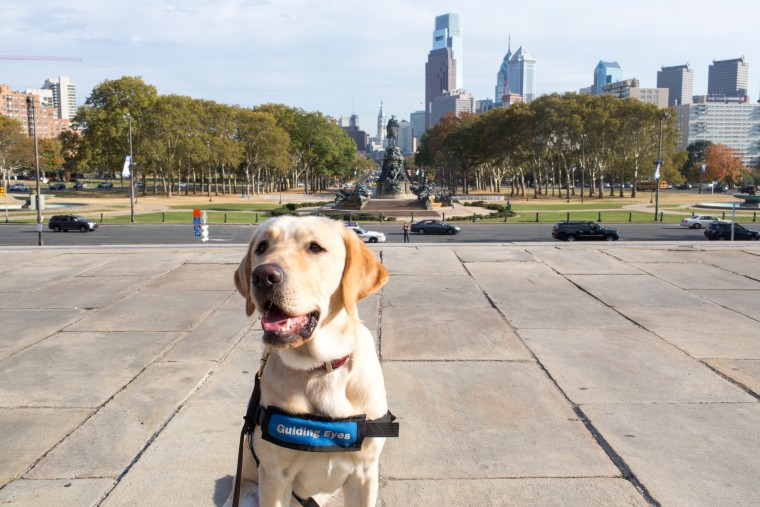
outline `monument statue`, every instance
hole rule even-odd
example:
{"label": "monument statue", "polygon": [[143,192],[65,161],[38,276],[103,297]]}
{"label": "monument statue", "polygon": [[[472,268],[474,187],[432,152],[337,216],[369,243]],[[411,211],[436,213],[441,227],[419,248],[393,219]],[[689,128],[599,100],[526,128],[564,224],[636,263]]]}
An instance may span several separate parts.
{"label": "monument statue", "polygon": [[403,198],[409,193],[409,182],[404,165],[404,158],[398,145],[399,122],[393,115],[388,122],[386,127],[387,139],[387,147],[384,153],[381,174],[378,180],[378,188],[377,197]]}
{"label": "monument statue", "polygon": [[394,115],[393,114],[387,124],[386,130],[387,138],[387,143],[388,147],[394,146],[398,146],[398,140],[399,124]]}

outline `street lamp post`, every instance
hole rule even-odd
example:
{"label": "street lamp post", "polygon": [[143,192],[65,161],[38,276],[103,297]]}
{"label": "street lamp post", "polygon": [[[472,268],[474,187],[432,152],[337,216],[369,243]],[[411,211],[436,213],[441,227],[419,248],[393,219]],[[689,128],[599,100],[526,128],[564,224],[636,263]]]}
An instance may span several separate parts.
{"label": "street lamp post", "polygon": [[134,181],[133,162],[132,133],[132,119],[131,114],[128,113],[123,116],[128,120],[129,130],[129,164],[130,190],[129,197],[130,195],[130,222],[135,224],[135,220],[134,201],[135,203],[134,194],[135,190]]}
{"label": "street lamp post", "polygon": [[585,146],[587,137],[585,133],[581,135],[582,145],[582,155],[581,178],[581,202],[584,203],[585,181],[585,168],[586,164],[585,157]]}
{"label": "street lamp post", "polygon": [[666,111],[660,115],[659,132],[658,154],[657,167],[655,175],[656,193],[656,198],[654,222],[658,220],[659,210],[659,199],[660,185],[661,173],[660,175],[662,160],[662,148],[663,126],[663,122],[666,118],[670,118],[670,114]]}
{"label": "street lamp post", "polygon": [[35,165],[36,177],[36,202],[37,218],[38,246],[43,246],[41,204],[40,171],[38,147],[36,128],[36,111],[34,101],[31,97],[27,97],[26,100],[28,116],[31,116],[31,121],[29,124],[29,128],[32,132],[34,144]]}

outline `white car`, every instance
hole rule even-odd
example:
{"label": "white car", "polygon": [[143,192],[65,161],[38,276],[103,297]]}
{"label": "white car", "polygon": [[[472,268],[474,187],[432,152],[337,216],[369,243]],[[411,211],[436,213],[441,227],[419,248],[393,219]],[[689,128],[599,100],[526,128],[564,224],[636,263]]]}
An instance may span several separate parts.
{"label": "white car", "polygon": [[348,222],[346,225],[347,227],[355,232],[360,239],[366,243],[373,243],[384,242],[386,241],[386,237],[384,233],[373,231],[368,231],[361,227],[357,224]]}
{"label": "white car", "polygon": [[689,218],[685,218],[681,220],[680,224],[682,227],[686,227],[695,229],[699,229],[705,227],[711,223],[717,221],[721,221],[721,219],[717,217],[708,215],[696,215]]}

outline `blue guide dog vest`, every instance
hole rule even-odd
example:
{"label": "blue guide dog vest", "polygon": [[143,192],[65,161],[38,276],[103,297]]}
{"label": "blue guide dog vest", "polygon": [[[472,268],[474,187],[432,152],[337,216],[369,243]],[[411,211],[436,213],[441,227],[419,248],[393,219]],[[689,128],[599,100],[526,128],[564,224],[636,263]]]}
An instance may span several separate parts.
{"label": "blue guide dog vest", "polygon": [[264,408],[259,406],[255,419],[262,429],[262,439],[282,447],[309,452],[347,452],[360,450],[365,437],[397,437],[399,433],[399,426],[394,415],[389,412],[384,416],[375,420],[367,420],[365,415],[337,419],[309,414],[290,414],[274,406]]}

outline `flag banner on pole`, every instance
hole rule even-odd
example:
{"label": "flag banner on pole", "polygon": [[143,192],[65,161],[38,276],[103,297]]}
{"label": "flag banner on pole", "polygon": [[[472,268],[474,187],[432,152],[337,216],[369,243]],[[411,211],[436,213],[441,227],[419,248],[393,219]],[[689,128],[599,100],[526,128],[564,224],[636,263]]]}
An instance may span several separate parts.
{"label": "flag banner on pole", "polygon": [[122,177],[130,177],[131,156],[127,155],[129,156],[126,156],[122,172]]}
{"label": "flag banner on pole", "polygon": [[701,167],[701,171],[702,173],[706,172],[706,164],[702,164]]}
{"label": "flag banner on pole", "polygon": [[659,180],[660,178],[660,163],[658,163],[656,169],[654,176],[654,179]]}

